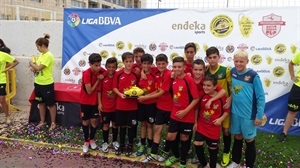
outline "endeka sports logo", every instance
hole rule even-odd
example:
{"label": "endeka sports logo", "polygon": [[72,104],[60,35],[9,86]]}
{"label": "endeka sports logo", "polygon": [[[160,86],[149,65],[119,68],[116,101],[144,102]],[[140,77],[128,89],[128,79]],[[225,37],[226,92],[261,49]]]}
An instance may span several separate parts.
{"label": "endeka sports logo", "polygon": [[68,16],[68,23],[71,27],[75,27],[79,25],[79,23],[86,25],[121,25],[121,19],[118,17],[102,17],[102,16],[91,18],[80,18],[78,14],[74,13],[73,13]]}

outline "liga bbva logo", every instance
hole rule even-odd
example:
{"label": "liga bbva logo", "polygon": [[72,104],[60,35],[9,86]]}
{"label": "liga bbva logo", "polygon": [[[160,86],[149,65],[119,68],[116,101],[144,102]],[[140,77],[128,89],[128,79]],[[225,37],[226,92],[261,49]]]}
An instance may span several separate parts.
{"label": "liga bbva logo", "polygon": [[68,23],[71,27],[75,27],[79,25],[79,23],[83,24],[84,25],[121,25],[121,19],[118,17],[102,17],[104,16],[89,18],[80,18],[78,14],[74,13],[73,13],[68,16]]}

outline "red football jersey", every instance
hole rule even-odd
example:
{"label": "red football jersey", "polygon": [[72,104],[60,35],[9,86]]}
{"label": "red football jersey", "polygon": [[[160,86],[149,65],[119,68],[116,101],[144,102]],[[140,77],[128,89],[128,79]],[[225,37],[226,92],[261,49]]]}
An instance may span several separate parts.
{"label": "red football jersey", "polygon": [[192,75],[193,75],[192,70],[192,64],[187,64],[189,63],[185,62],[186,68],[184,71],[184,73],[187,73],[185,74],[190,73]]}
{"label": "red football jersey", "polygon": [[177,78],[173,81],[172,85],[173,97],[173,106],[171,116],[172,119],[182,122],[190,123],[194,123],[195,121],[195,117],[194,108],[185,115],[182,119],[178,118],[175,114],[180,110],[184,110],[190,104],[193,99],[199,98],[199,93],[196,85],[193,78],[189,75],[185,75],[182,79]]}
{"label": "red football jersey", "polygon": [[171,83],[171,71],[167,69],[166,69],[163,74],[159,73],[156,74],[156,84],[158,89],[161,89],[165,91],[165,92],[162,96],[158,97],[157,102],[157,108],[161,109],[159,110],[170,111],[171,113],[172,109],[172,105],[173,107],[172,101],[173,103],[172,97],[169,91],[170,91]]}
{"label": "red football jersey", "polygon": [[[156,91],[155,82],[155,76],[152,72],[148,74],[146,74],[147,79],[140,79],[139,81],[139,85],[137,86],[143,90],[145,95],[153,92]],[[141,102],[141,104],[152,104],[156,102],[156,97],[155,99],[151,99]]]}
{"label": "red football jersey", "polygon": [[206,94],[203,92],[201,92],[200,95],[200,107],[198,115],[197,129],[197,133],[198,132],[212,139],[216,140],[220,139],[220,132],[221,126],[218,126],[213,123],[214,120],[222,116],[223,112],[229,113],[229,109],[223,109],[223,106],[226,102],[226,96],[222,97],[222,98],[212,102],[210,108],[208,109],[204,106],[211,97],[210,95]]}
{"label": "red football jersey", "polygon": [[[119,91],[119,92],[124,94],[124,91],[129,89],[133,86],[136,86],[138,82],[138,78],[136,74],[133,72],[131,72],[128,74],[124,72],[124,69],[120,69],[114,76],[113,81],[113,88],[117,88]],[[117,100],[116,109],[121,110],[128,111],[133,110],[137,110],[137,99],[133,98],[129,98],[123,99],[119,96],[117,96]]]}
{"label": "red football jersey", "polygon": [[111,77],[105,76],[101,83],[102,85],[101,95],[102,109],[105,112],[115,112],[116,110],[116,105],[117,95],[114,93],[113,88],[113,77]]}
{"label": "red football jersey", "polygon": [[86,70],[85,70],[82,75],[82,87],[80,93],[80,104],[92,105],[96,105],[98,104],[98,100],[97,93],[101,90],[101,86],[100,81],[97,87],[92,93],[93,94],[87,94],[85,87],[85,84],[91,84],[91,87],[95,84],[97,80],[97,75],[98,77],[99,73],[92,73],[91,69],[90,68]]}

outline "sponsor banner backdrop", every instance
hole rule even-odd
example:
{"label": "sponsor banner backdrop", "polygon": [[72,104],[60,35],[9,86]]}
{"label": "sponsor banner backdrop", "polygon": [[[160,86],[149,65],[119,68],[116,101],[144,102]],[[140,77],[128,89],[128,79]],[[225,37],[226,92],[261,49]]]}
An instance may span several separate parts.
{"label": "sponsor banner backdrop", "polygon": [[[89,67],[88,60],[88,56],[92,53],[100,53],[103,59],[102,63],[103,68],[108,57],[116,57],[119,61],[118,68],[122,67],[121,55],[123,52],[130,51],[137,47],[142,47],[146,52],[155,56],[160,53],[164,53],[170,57],[170,63],[173,57],[180,56],[184,56],[184,47],[187,42],[195,42],[197,46],[197,52],[195,59],[200,58],[205,60],[205,51],[208,47],[213,46],[217,47],[220,51],[220,64],[226,66],[233,67],[233,53],[238,49],[247,49],[249,56],[249,60],[248,67],[253,69],[258,72],[262,81],[265,92],[266,100],[266,108],[265,112],[269,120],[264,127],[259,127],[260,130],[270,132],[281,132],[287,112],[287,105],[288,93],[293,83],[290,79],[288,68],[288,64],[292,57],[299,51],[300,37],[299,29],[300,25],[299,17],[300,9],[296,7],[290,7],[286,8],[231,9],[204,10],[196,9],[115,9],[111,10],[107,9],[64,9],[63,38],[63,50],[61,82],[66,83],[80,83],[82,71]],[[294,124],[290,130],[290,133],[300,135],[300,121],[298,116]]]}

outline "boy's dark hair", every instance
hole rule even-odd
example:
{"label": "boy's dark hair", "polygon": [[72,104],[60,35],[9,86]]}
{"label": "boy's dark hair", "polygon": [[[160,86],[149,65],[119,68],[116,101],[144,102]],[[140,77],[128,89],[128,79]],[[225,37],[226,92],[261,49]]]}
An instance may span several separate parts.
{"label": "boy's dark hair", "polygon": [[211,81],[215,87],[217,84],[217,78],[213,75],[207,75],[206,77],[205,75],[204,81]]}
{"label": "boy's dark hair", "polygon": [[105,66],[107,66],[109,64],[115,63],[117,67],[118,64],[117,59],[115,57],[111,57],[107,59],[106,62]]}
{"label": "boy's dark hair", "polygon": [[122,61],[124,62],[127,58],[132,58],[132,60],[134,60],[134,56],[133,53],[129,52],[124,52],[121,57],[122,57]]}
{"label": "boy's dark hair", "polygon": [[1,51],[5,53],[10,54],[11,52],[11,50],[7,47],[2,47],[1,49],[0,47],[0,51]]}
{"label": "boy's dark hair", "polygon": [[158,54],[156,57],[156,62],[161,61],[166,61],[164,62],[168,63],[168,57],[164,54]]}
{"label": "boy's dark hair", "polygon": [[219,50],[215,47],[209,47],[206,51],[206,55],[207,57],[211,55],[212,54],[217,54],[219,57],[220,53],[219,55]]}
{"label": "boy's dark hair", "polygon": [[133,54],[140,53],[140,52],[144,54],[145,54],[145,52],[143,48],[139,47],[138,47],[133,50]]}
{"label": "boy's dark hair", "polygon": [[142,54],[141,61],[142,63],[147,61],[151,63],[152,64],[153,63],[153,59],[152,55],[148,54],[144,54],[143,56]]}
{"label": "boy's dark hair", "polygon": [[195,53],[197,50],[195,43],[191,42],[189,43],[187,43],[184,48],[184,52],[185,51],[189,48],[190,48],[190,47],[194,49]]}
{"label": "boy's dark hair", "polygon": [[101,56],[99,55],[101,54],[96,53],[92,53],[89,57],[89,63],[92,64],[96,63],[97,62],[101,62],[102,60]]}
{"label": "boy's dark hair", "polygon": [[205,67],[205,62],[201,59],[197,59],[193,61],[193,68],[195,64],[199,65],[203,65],[201,66]]}
{"label": "boy's dark hair", "polygon": [[179,57],[175,57],[172,61],[173,61],[173,64],[177,62],[180,62],[185,63],[185,61],[183,57],[177,56]]}
{"label": "boy's dark hair", "polygon": [[38,38],[35,43],[36,43],[36,45],[40,46],[44,46],[43,45],[48,48],[49,44],[49,41],[50,35],[46,34],[44,35],[46,36]]}

